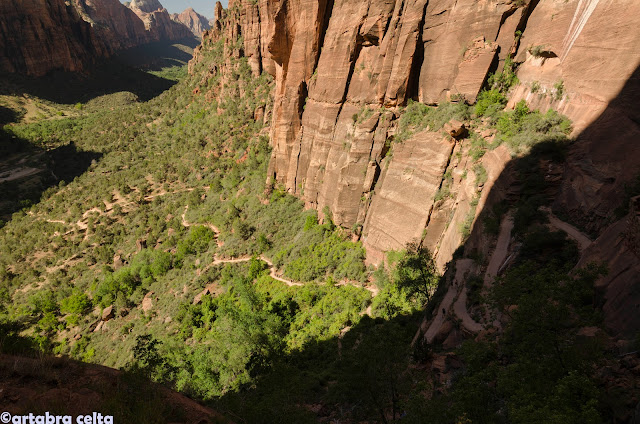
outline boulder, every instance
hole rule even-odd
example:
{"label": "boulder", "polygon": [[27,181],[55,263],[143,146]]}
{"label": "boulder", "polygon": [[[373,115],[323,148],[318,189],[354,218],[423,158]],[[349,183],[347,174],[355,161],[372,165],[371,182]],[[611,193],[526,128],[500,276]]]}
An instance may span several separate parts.
{"label": "boulder", "polygon": [[142,307],[143,312],[147,313],[148,312],[152,309],[153,305],[153,298],[154,292],[150,290],[144,297],[141,304],[141,309]]}
{"label": "boulder", "polygon": [[115,317],[115,313],[113,305],[111,305],[107,307],[102,311],[102,321],[105,322]]}
{"label": "boulder", "polygon": [[454,119],[450,121],[444,125],[444,129],[451,137],[456,138],[460,138],[467,134],[466,126],[464,123]]}

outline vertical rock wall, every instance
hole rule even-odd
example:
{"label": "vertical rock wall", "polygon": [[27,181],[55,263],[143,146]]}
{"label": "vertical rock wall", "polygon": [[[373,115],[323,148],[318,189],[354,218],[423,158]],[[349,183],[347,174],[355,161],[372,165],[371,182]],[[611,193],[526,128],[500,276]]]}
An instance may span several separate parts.
{"label": "vertical rock wall", "polygon": [[[543,0],[528,2],[499,0],[272,0],[231,1],[223,19],[204,37],[211,40],[242,35],[246,55],[254,73],[267,72],[275,77],[276,84],[271,131],[272,155],[268,177],[305,201],[306,205],[321,211],[328,207],[336,223],[361,235],[371,262],[380,263],[384,250],[399,249],[417,238],[436,251],[439,265],[446,263],[461,240],[457,226],[471,210],[475,187],[459,176],[471,172],[469,161],[459,157],[464,145],[438,133],[422,132],[394,148],[392,157],[387,156],[400,106],[412,99],[432,105],[452,97],[474,102],[489,73],[500,69],[509,54],[522,63],[518,73],[521,81],[512,94],[512,104],[523,98],[539,108],[554,106],[576,122],[576,134],[593,122],[615,97],[638,64],[639,5],[630,0],[611,2],[592,0]],[[629,158],[619,148],[607,156],[607,165],[577,163],[578,168],[600,173],[618,159],[628,166],[637,165],[640,155]],[[487,159],[485,166],[490,177],[485,187],[486,192],[510,159],[506,150]],[[434,206],[433,197],[441,185],[444,172],[454,173],[455,198]],[[585,188],[574,186],[570,179],[581,172],[569,169],[563,184],[563,205],[576,204]],[[546,100],[533,98],[530,87],[538,79],[548,93]],[[552,89],[562,79],[566,92],[556,101]],[[621,180],[605,183],[608,191],[620,193]],[[542,57],[532,57],[528,51],[541,44]],[[593,143],[580,147],[590,152],[598,147]],[[600,202],[586,202],[597,209]],[[483,192],[479,203],[487,201]]]}

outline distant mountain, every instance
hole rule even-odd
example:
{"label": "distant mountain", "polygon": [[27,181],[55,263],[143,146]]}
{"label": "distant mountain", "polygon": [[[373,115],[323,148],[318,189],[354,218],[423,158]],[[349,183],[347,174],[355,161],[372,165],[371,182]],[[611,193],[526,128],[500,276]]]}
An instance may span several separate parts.
{"label": "distant mountain", "polygon": [[172,20],[169,14],[159,1],[155,0],[133,0],[128,6],[143,22],[147,31],[151,32],[152,36],[157,40],[165,39],[174,40],[191,37],[194,35],[188,27],[178,22]]}
{"label": "distant mountain", "polygon": [[145,13],[152,13],[152,12],[164,9],[161,3],[157,0],[133,0],[127,5],[132,9],[137,9]]}
{"label": "distant mountain", "polygon": [[207,18],[197,13],[193,8],[189,7],[180,14],[172,14],[171,19],[188,27],[195,36],[201,37],[203,32],[211,28],[211,24]]}

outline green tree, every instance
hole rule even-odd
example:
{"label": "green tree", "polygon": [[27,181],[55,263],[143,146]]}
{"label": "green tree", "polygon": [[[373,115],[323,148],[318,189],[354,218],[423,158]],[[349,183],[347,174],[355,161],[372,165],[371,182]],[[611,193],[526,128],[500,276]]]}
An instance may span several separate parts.
{"label": "green tree", "polygon": [[412,242],[407,245],[406,252],[401,257],[397,263],[394,272],[394,281],[401,290],[405,290],[409,297],[413,297],[419,300],[423,304],[428,302],[437,287],[439,281],[439,277],[436,266],[431,254],[428,249],[416,243]]}

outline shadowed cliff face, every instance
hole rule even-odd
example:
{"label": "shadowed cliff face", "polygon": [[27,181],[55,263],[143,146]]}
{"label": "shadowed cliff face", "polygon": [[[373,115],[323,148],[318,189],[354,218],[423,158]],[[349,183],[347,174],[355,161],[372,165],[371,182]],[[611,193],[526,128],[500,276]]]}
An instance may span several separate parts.
{"label": "shadowed cliff face", "polygon": [[82,20],[74,8],[67,6],[63,0],[54,0],[47,2],[28,0],[8,0],[0,3],[0,70],[4,72],[22,72],[32,76],[42,76],[52,69],[63,69],[68,71],[83,72],[96,58],[107,54],[107,47],[92,32],[89,24]]}
{"label": "shadowed cliff face", "polygon": [[70,2],[55,0],[49,2],[30,0],[10,0],[0,3],[0,72],[17,73],[38,77],[45,75],[54,70],[88,73],[91,65],[117,51],[153,42],[170,40],[195,39],[189,28],[181,23],[173,21],[167,11],[161,7],[155,8],[142,3],[143,9],[154,9],[147,12],[137,8],[129,9],[117,0],[74,0]]}
{"label": "shadowed cliff face", "polygon": [[74,0],[74,5],[81,15],[83,19],[91,24],[94,31],[100,35],[102,39],[109,47],[111,51],[115,51],[147,43],[154,41],[151,33],[147,31],[141,19],[130,9],[121,4],[118,0]]}

